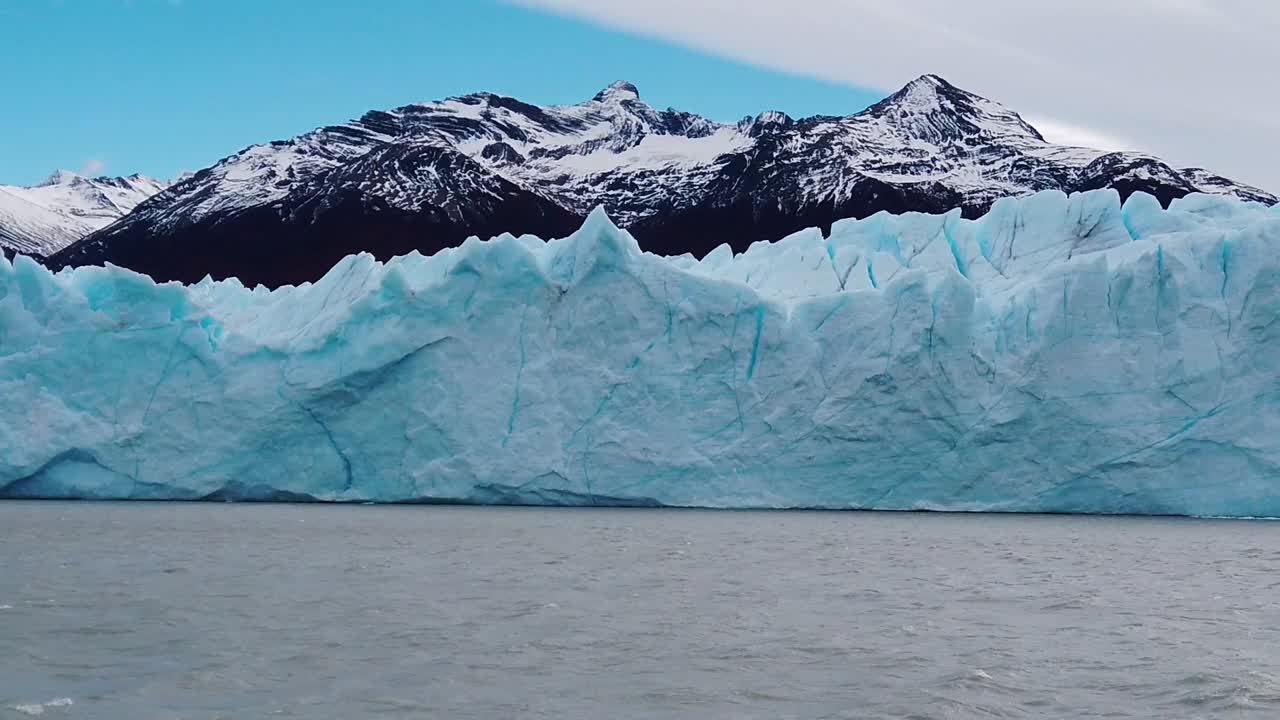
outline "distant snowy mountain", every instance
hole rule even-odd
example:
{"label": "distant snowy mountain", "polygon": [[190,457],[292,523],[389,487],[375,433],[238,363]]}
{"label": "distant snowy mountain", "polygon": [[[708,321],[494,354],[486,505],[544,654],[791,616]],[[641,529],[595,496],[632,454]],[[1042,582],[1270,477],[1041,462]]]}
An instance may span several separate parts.
{"label": "distant snowy mountain", "polygon": [[111,262],[164,279],[195,281],[208,274],[275,286],[316,279],[348,253],[365,250],[382,259],[416,249],[427,253],[458,244],[471,234],[486,237],[504,232],[564,236],[576,228],[591,209],[601,204],[651,252],[702,255],[725,241],[742,251],[751,241],[777,238],[799,229],[879,212],[942,212],[959,206],[968,218],[984,213],[997,198],[1053,189],[1071,192],[1112,186],[1125,196],[1142,189],[1164,202],[1197,190],[1275,204],[1276,196],[1199,169],[1176,169],[1154,157],[1050,144],[1015,112],[928,74],[854,116],[795,119],[774,110],[728,125],[675,109],[657,110],[642,101],[635,86],[619,81],[579,105],[540,107],[487,92],[366,114],[355,122],[322,128],[291,139],[246,148],[142,203],[121,221],[94,233],[49,259],[54,267]]}
{"label": "distant snowy mountain", "polygon": [[144,200],[164,189],[168,183],[143,176],[88,178],[66,170],[59,170],[40,184],[29,187],[0,185],[0,248],[37,256],[49,255],[122,217]]}

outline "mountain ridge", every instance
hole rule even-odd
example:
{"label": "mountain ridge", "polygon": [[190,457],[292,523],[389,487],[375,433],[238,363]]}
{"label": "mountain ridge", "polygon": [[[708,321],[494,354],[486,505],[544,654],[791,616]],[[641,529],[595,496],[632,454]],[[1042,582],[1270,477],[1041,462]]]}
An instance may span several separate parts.
{"label": "mountain ridge", "polygon": [[704,254],[726,240],[742,245],[881,211],[942,213],[958,206],[968,218],[984,213],[996,199],[1050,189],[1072,192],[1112,186],[1124,196],[1147,191],[1163,203],[1197,190],[1274,204],[1275,196],[1199,169],[1179,170],[1152,156],[1054,145],[1015,111],[926,74],[875,104],[853,115],[798,118],[772,110],[728,124],[672,108],[660,111],[644,102],[636,86],[622,80],[573,105],[541,106],[486,92],[364,113],[358,120],[319,128],[290,139],[247,147],[146,200],[121,219],[50,257],[53,267],[111,262],[160,278],[193,282],[207,275],[272,286],[314,280],[343,256],[363,249],[382,259],[414,250],[433,252],[475,235],[532,234],[548,237],[568,234],[598,205],[635,234],[645,249],[667,255]]}

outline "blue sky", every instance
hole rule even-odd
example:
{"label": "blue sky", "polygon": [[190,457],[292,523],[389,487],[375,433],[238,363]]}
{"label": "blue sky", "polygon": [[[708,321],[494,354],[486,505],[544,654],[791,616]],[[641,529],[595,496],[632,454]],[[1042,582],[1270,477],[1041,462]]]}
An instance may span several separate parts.
{"label": "blue sky", "polygon": [[0,62],[4,110],[0,115],[0,184],[32,184],[59,167],[102,174],[142,173],[164,178],[203,167],[247,145],[288,137],[320,125],[344,121],[367,111],[485,89],[539,103],[572,103],[586,98],[616,79],[634,81],[646,101],[658,107],[674,106],[728,121],[774,107],[798,116],[820,113],[845,114],[859,110],[887,93],[763,68],[552,13],[484,0],[380,0],[364,3],[321,0],[0,0]]}

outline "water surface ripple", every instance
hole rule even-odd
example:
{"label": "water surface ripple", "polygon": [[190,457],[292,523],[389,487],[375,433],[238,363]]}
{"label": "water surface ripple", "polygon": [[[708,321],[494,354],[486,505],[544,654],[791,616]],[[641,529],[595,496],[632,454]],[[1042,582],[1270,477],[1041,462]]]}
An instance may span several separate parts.
{"label": "water surface ripple", "polygon": [[1275,718],[1280,712],[1280,523],[1175,519],[921,514],[215,504],[0,502],[0,718],[421,718]]}

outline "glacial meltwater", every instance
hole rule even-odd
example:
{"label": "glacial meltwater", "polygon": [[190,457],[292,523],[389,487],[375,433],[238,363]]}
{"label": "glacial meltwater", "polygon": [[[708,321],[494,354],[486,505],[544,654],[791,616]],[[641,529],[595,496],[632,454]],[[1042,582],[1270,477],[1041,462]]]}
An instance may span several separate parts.
{"label": "glacial meltwater", "polygon": [[1119,517],[643,510],[10,501],[0,504],[0,718],[441,718],[1272,718],[1280,716],[1280,523]]}

